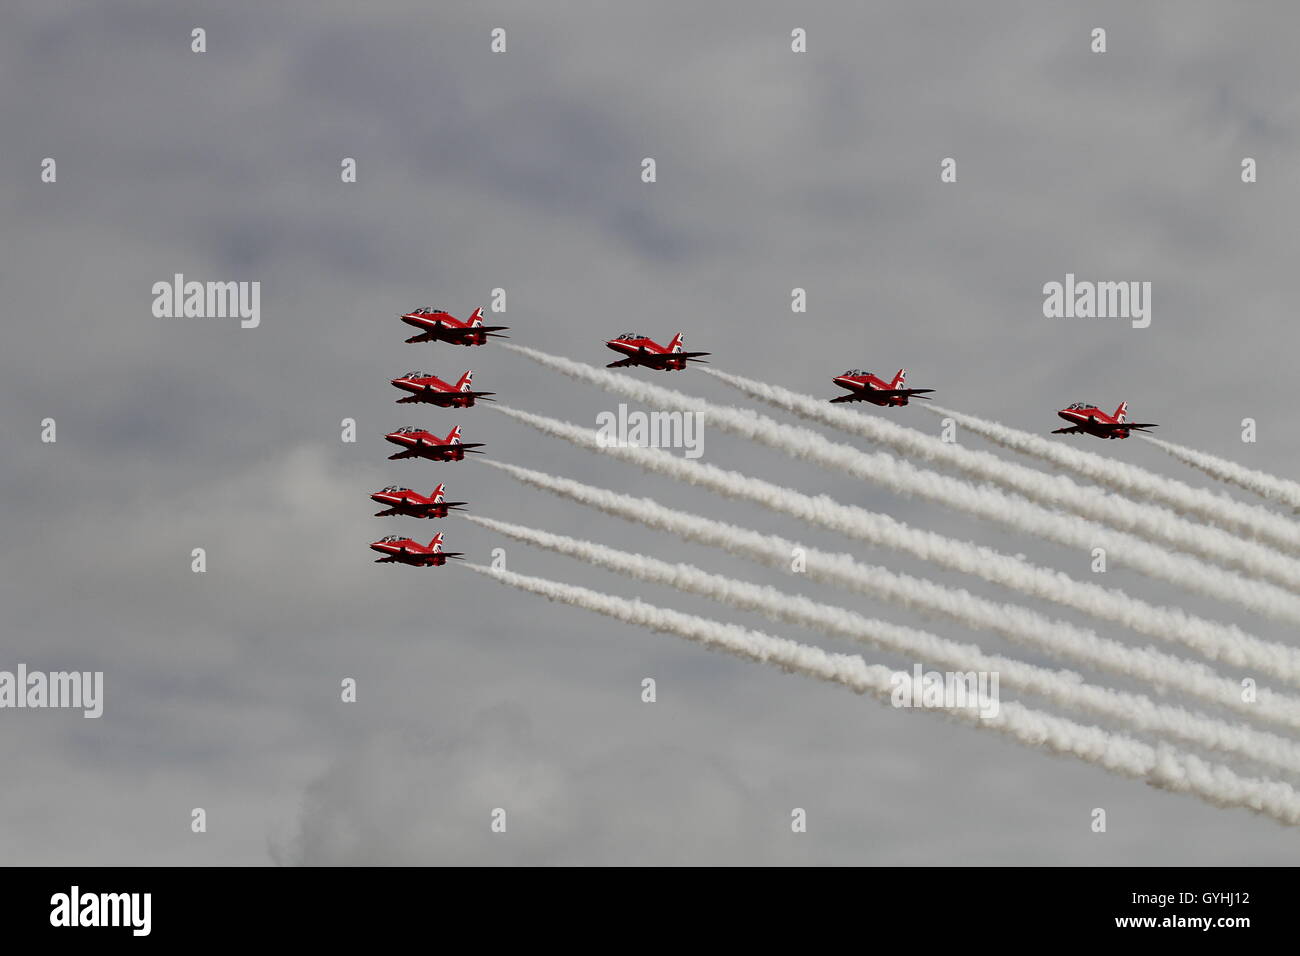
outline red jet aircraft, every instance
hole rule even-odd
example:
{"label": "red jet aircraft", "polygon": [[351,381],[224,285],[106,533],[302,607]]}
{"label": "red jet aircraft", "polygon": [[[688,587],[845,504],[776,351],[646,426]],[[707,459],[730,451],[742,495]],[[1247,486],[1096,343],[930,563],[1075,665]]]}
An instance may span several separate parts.
{"label": "red jet aircraft", "polygon": [[389,460],[422,458],[433,461],[463,461],[467,452],[481,454],[476,449],[482,447],[483,443],[462,443],[460,426],[454,426],[445,438],[440,438],[426,430],[411,426],[407,426],[385,435],[385,439],[395,444],[402,446],[404,450],[396,454],[389,456]]}
{"label": "red jet aircraft", "polygon": [[934,389],[905,389],[906,370],[901,368],[891,382],[886,382],[869,372],[853,369],[833,378],[833,382],[841,387],[849,390],[849,394],[843,395],[830,399],[832,403],[867,401],[879,406],[904,406],[908,404],[911,397],[925,397],[924,393],[934,392]]}
{"label": "red jet aircraft", "polygon": [[426,372],[414,371],[392,380],[391,384],[398,388],[413,393],[397,400],[397,403],[425,403],[446,407],[471,408],[477,399],[496,394],[491,392],[478,392],[471,389],[473,371],[467,371],[453,386]]}
{"label": "red jet aircraft", "polygon": [[482,308],[476,308],[466,321],[462,322],[443,310],[429,307],[424,307],[400,316],[401,320],[421,330],[421,334],[406,339],[407,343],[433,342],[440,341],[466,346],[484,345],[489,337],[509,338],[498,334],[509,327],[483,325]]}
{"label": "red jet aircraft", "polygon": [[689,361],[703,361],[697,357],[712,354],[708,352],[687,352],[682,350],[683,334],[679,331],[666,348],[638,333],[625,333],[605,343],[608,348],[627,357],[608,364],[609,368],[638,365],[657,370],[684,370]]}
{"label": "red jet aircraft", "polygon": [[1127,414],[1127,402],[1121,402],[1113,415],[1103,412],[1093,403],[1074,403],[1057,413],[1059,417],[1071,423],[1070,427],[1055,429],[1053,434],[1071,434],[1084,433],[1106,439],[1127,438],[1132,430],[1146,429],[1159,426],[1154,423],[1136,423],[1126,421]]}
{"label": "red jet aircraft", "polygon": [[401,563],[420,567],[445,565],[447,559],[463,557],[463,552],[444,552],[442,547],[443,533],[439,532],[433,538],[428,546],[422,545],[410,538],[398,535],[390,535],[370,544],[371,549],[385,555],[374,563]]}
{"label": "red jet aircraft", "polygon": [[387,516],[400,515],[417,518],[447,518],[450,509],[459,508],[467,502],[446,502],[444,492],[444,484],[439,483],[428,498],[408,488],[397,486],[389,486],[371,495],[371,499],[379,504],[388,506],[386,510],[378,512],[374,516]]}

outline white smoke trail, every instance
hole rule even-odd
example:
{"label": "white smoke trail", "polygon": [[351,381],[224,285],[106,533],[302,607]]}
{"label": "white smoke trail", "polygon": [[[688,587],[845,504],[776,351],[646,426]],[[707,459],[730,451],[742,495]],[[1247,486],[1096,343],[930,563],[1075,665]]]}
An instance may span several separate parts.
{"label": "white smoke trail", "polygon": [[1190,744],[1241,755],[1289,772],[1300,771],[1300,745],[1280,736],[1229,723],[1175,706],[1157,704],[1147,697],[1085,683],[1076,673],[1048,669],[1005,657],[985,654],[977,645],[954,642],[931,633],[870,618],[844,608],[817,603],[805,597],[707,572],[685,563],[673,564],[591,542],[480,516],[465,514],[466,520],[499,533],[646,582],[666,585],[730,605],[740,610],[760,612],[771,620],[791,623],[860,642],[953,671],[998,674],[1000,683],[1073,710],[1085,710],[1123,722],[1133,729],[1164,735]]}
{"label": "white smoke trail", "polygon": [[997,445],[1069,470],[1083,477],[1127,495],[1163,504],[1179,513],[1194,516],[1294,553],[1300,553],[1300,524],[1278,520],[1277,514],[1262,507],[1239,502],[1221,493],[1192,487],[1179,480],[1163,476],[1137,466],[1077,448],[1068,442],[1054,440],[950,409],[927,404],[919,407],[944,418],[950,418],[960,427]]}
{"label": "white smoke trail", "polygon": [[[796,554],[802,556],[802,572],[816,580],[996,633],[1012,641],[1056,654],[1051,637],[1060,634],[1069,646],[1096,647],[1094,632],[1017,605],[992,600],[879,566],[863,564],[850,555],[825,552],[770,535],[665,506],[649,498],[637,497],[493,460],[485,460],[487,464],[505,471],[520,481],[600,511],[782,570],[789,570]],[[1189,647],[1211,660],[1221,661],[1233,667],[1254,668],[1300,687],[1300,649],[1262,640],[1235,627],[1110,592],[1134,607],[1126,616],[1113,618],[1150,637]],[[1255,713],[1242,703],[1234,685],[1217,684],[1211,699],[1248,714]],[[1164,687],[1164,663],[1156,660],[1141,678]],[[1105,662],[1110,649],[1102,645],[1097,651]],[[1108,594],[1099,589],[1099,600]]]}
{"label": "white smoke trail", "polygon": [[[864,541],[894,547],[933,562],[1101,616],[1134,617],[1138,610],[1123,593],[1075,581],[1066,576],[986,548],[908,527],[887,516],[840,504],[825,496],[813,497],[738,473],[677,458],[663,450],[636,446],[603,446],[594,431],[543,416],[495,404],[494,409],[549,434],[663,474],[739,500],[747,500]],[[1215,699],[1240,708],[1239,689],[1224,681],[1215,692],[1205,686],[1216,677],[1201,665],[1150,649],[1136,649],[1115,641],[1094,636],[1089,642],[1051,645],[1057,654],[1085,660],[1092,665],[1175,686],[1192,693],[1215,693]],[[1288,698],[1272,697],[1267,705],[1257,704],[1251,715],[1293,726],[1298,716],[1296,702]]]}
{"label": "white smoke trail", "polygon": [[[934,708],[972,726],[997,731],[1026,746],[1069,755],[1126,777],[1143,780],[1162,789],[1191,794],[1215,806],[1248,808],[1287,825],[1300,824],[1300,794],[1283,782],[1241,777],[1231,769],[1167,747],[1155,748],[1134,739],[1031,709],[1016,702],[1002,703],[997,716],[983,720],[973,708]],[[841,685],[884,701],[892,701],[895,684],[894,672],[883,666],[867,664],[860,656],[831,653],[820,648],[728,624],[537,577],[467,563],[459,565],[513,587],[638,626],[674,635],[750,660],[772,664],[808,676]]]}
{"label": "white smoke trail", "polygon": [[[1166,441],[1147,434],[1140,434],[1142,438],[1155,445],[1176,459],[1212,477],[1251,492],[1269,501],[1281,503],[1295,510],[1300,509],[1300,483],[1240,465],[1235,462]],[[1299,526],[1278,521],[1294,529]]]}
{"label": "white smoke trail", "polygon": [[1165,508],[1150,504],[1139,504],[1091,485],[1080,485],[1065,475],[1052,475],[1002,459],[982,450],[966,448],[871,414],[863,414],[777,386],[710,368],[699,370],[753,398],[802,417],[890,447],[899,453],[953,469],[972,478],[993,482],[1044,505],[1053,506],[1125,531],[1293,588],[1300,582],[1300,562],[1275,550],[1216,527],[1200,526]]}
{"label": "white smoke trail", "polygon": [[1020,497],[1009,496],[989,486],[976,487],[960,480],[918,468],[884,453],[865,453],[810,432],[780,423],[750,410],[726,407],[522,346],[512,345],[508,348],[578,380],[589,382],[654,406],[701,412],[709,423],[796,457],[833,467],[901,494],[919,496],[1085,552],[1101,547],[1109,556],[1143,573],[1280,620],[1300,625],[1300,598],[1274,585],[1241,577],[1182,554],[1174,553],[1129,534],[1118,532],[1074,516],[1058,514]]}

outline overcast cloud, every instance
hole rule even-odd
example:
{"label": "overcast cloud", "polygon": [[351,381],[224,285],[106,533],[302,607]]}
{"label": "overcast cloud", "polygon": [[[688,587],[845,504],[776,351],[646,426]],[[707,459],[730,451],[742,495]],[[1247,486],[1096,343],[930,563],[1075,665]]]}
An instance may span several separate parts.
{"label": "overcast cloud", "polygon": [[[365,544],[384,533],[438,529],[376,517],[366,494],[388,483],[446,490],[478,512],[767,583],[1047,664],[998,640],[689,545],[546,496],[481,465],[388,461],[383,434],[405,423],[462,428],[492,456],[839,551],[837,536],[558,444],[482,406],[460,412],[394,405],[389,379],[417,367],[453,380],[466,368],[504,403],[588,425],[619,401],[498,348],[409,345],[395,314],[427,303],[463,315],[505,287],[514,341],[603,365],[605,338],[633,329],[664,341],[679,329],[722,368],[820,396],[845,366],[908,374],[943,404],[1043,433],[1069,401],[1128,402],[1163,437],[1293,478],[1300,444],[1292,400],[1296,346],[1293,224],[1300,209],[1295,51],[1300,15],[1291,4],[661,3],[17,3],[0,12],[0,196],[5,527],[2,668],[104,670],[104,717],[61,711],[0,712],[0,859],[16,864],[385,863],[1281,864],[1295,858],[1288,833],[1245,811],[1221,811],[924,714],[895,711],[834,688],[521,594],[456,568],[417,570],[374,565]],[[711,429],[703,459],[1089,577],[1086,556],[795,461]],[[479,562],[504,546],[512,568],[846,649],[833,640],[607,574],[449,518],[446,543]],[[1153,323],[1044,319],[1041,286],[1065,276],[1152,282]],[[173,276],[262,283],[261,324],[153,316],[151,286]],[[1113,566],[1106,583],[1289,642],[1292,630]],[[1204,486],[1210,482],[1138,440],[1086,446]],[[861,548],[863,558],[1005,600],[1005,591],[895,555]],[[627,373],[730,403],[746,401],[706,376]],[[935,431],[934,417],[906,408],[866,411]],[[940,159],[957,159],[958,183],[939,184]],[[359,183],[339,182],[342,158],[357,159]],[[488,831],[493,807],[508,810],[508,833]],[[807,289],[808,313],[790,313],[791,288]],[[791,808],[807,809],[808,833],[790,833]],[[1107,28],[1109,52],[1088,52],[1095,26]],[[507,29],[508,52],[489,52],[491,28]],[[1239,181],[1244,156],[1259,161],[1258,183]],[[808,30],[808,53],[790,53],[792,28]],[[1244,417],[1258,420],[1259,442],[1240,443]],[[359,441],[339,441],[342,418],[358,420]],[[1108,810],[1107,833],[1089,831],[1093,807]],[[190,52],[192,28],[207,29],[207,53]],[[192,548],[206,548],[208,572],[190,572]],[[658,703],[640,702],[644,677],[658,681]],[[657,159],[657,183],[639,181],[645,156]],[[190,832],[193,807],[207,810],[207,833]],[[39,441],[45,417],[57,420],[58,443]],[[339,701],[345,677],[358,681],[357,703]],[[57,183],[40,181],[43,158],[57,160]]]}

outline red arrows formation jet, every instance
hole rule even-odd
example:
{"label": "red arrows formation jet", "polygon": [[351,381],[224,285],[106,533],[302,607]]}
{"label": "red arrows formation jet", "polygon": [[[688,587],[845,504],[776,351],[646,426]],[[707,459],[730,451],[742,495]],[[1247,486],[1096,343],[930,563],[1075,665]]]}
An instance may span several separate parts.
{"label": "red arrows formation jet", "polygon": [[429,431],[412,426],[406,426],[384,436],[386,440],[403,447],[403,451],[390,456],[388,460],[400,460],[414,458],[422,458],[432,461],[463,461],[466,453],[482,454],[474,449],[482,447],[483,443],[462,443],[460,426],[454,426],[445,438],[439,438]]}
{"label": "red arrows formation jet", "polygon": [[418,518],[446,518],[450,509],[460,509],[467,502],[446,502],[444,491],[446,486],[440,482],[429,496],[424,496],[408,488],[397,486],[389,486],[371,495],[372,500],[382,505],[388,505],[387,509],[376,513],[375,517],[400,515]]}
{"label": "red arrows formation jet", "polygon": [[1075,434],[1084,433],[1106,439],[1127,438],[1133,430],[1142,430],[1158,426],[1153,423],[1137,423],[1127,421],[1127,402],[1121,402],[1113,415],[1100,410],[1094,403],[1074,403],[1057,413],[1059,417],[1071,423],[1069,427],[1054,429],[1053,434]]}
{"label": "red arrows formation jet", "polygon": [[625,333],[605,343],[607,347],[625,357],[608,364],[609,368],[637,365],[661,371],[684,370],[689,361],[701,362],[700,356],[712,354],[708,352],[687,352],[683,350],[683,332],[678,332],[667,346],[662,346],[640,333]]}
{"label": "red arrows formation jet", "polygon": [[437,405],[441,407],[471,408],[477,399],[489,396],[496,393],[475,391],[471,389],[473,370],[465,372],[454,385],[445,382],[428,372],[416,371],[409,372],[391,382],[395,387],[412,393],[397,400],[397,403],[420,403]]}
{"label": "red arrows formation jet", "polygon": [[900,369],[891,382],[886,382],[869,372],[853,369],[833,378],[835,384],[850,391],[849,393],[830,399],[831,403],[866,401],[882,407],[889,406],[904,406],[908,404],[911,397],[925,397],[924,393],[934,392],[934,389],[909,389],[904,387],[906,375],[906,369]]}
{"label": "red arrows formation jet", "polygon": [[437,532],[427,547],[408,537],[397,535],[388,535],[371,544],[371,549],[386,556],[377,559],[375,563],[399,563],[421,567],[445,565],[448,559],[463,557],[463,552],[444,552],[443,547],[443,532]]}
{"label": "red arrows formation jet", "polygon": [[509,338],[498,334],[509,327],[483,325],[482,309],[477,307],[467,320],[461,322],[442,309],[425,307],[400,315],[401,320],[421,330],[421,334],[405,339],[407,343],[435,342],[440,341],[463,346],[485,345],[488,337]]}

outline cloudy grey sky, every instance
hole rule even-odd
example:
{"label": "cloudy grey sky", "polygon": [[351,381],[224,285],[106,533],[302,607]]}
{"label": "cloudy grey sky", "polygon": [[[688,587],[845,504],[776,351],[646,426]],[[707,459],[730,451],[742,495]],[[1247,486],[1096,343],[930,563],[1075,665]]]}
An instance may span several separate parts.
{"label": "cloudy grey sky", "polygon": [[[713,352],[720,367],[821,396],[845,366],[909,372],[945,404],[1042,433],[1068,401],[1128,402],[1165,437],[1282,474],[1293,474],[1300,442],[1292,413],[1297,173],[1296,12],[1290,4],[799,4],[23,2],[0,12],[0,91],[4,307],[2,668],[104,670],[105,717],[9,710],[0,715],[0,860],[25,864],[512,863],[1151,864],[1288,863],[1294,838],[1269,821],[1165,793],[920,713],[895,712],[841,690],[513,592],[462,570],[377,567],[366,543],[416,523],[374,519],[367,493],[393,481],[426,490],[439,481],[479,512],[776,585],[1019,656],[998,640],[784,576],[553,500],[479,464],[387,463],[383,433],[406,423],[462,427],[496,458],[628,491],[838,551],[843,539],[556,444],[489,410],[398,409],[388,378],[413,367],[474,380],[510,404],[589,425],[618,399],[557,377],[504,350],[405,345],[395,313],[429,303],[463,314],[505,287],[514,341],[603,364],[602,340],[630,328]],[[705,459],[1086,576],[1085,557],[708,432]],[[832,641],[588,568],[449,519],[448,544],[479,561],[504,543],[510,567],[835,646]],[[1153,283],[1152,326],[1043,319],[1042,286],[1067,274]],[[153,317],[150,286],[180,271],[191,279],[261,281],[263,323]],[[1283,640],[1290,630],[1114,567],[1109,583]],[[1133,440],[1087,447],[1203,484],[1153,448]],[[1004,599],[993,587],[863,547],[861,557]],[[737,396],[703,376],[628,373],[730,402]],[[865,411],[934,430],[935,418],[908,408]],[[940,185],[938,162],[955,156],[959,182]],[[1259,420],[1259,443],[1239,443],[1242,418]],[[488,832],[492,807],[508,809],[508,833]],[[1107,28],[1109,52],[1089,53],[1089,31]],[[359,183],[340,183],[342,157],[358,159]],[[1259,183],[1240,183],[1242,157],[1259,161]],[[790,833],[790,808],[808,810],[808,833]],[[808,289],[808,313],[790,314],[793,286]],[[341,418],[358,420],[359,442],[339,442]],[[640,703],[642,678],[658,680],[659,703]],[[1091,808],[1107,808],[1108,833],[1089,831]],[[792,28],[808,30],[808,53],[789,52]],[[339,702],[342,678],[358,680],[358,703]],[[207,549],[209,571],[190,573],[191,548]],[[191,808],[207,810],[208,833],[190,833]],[[507,53],[489,52],[491,28],[507,30]],[[645,156],[657,159],[658,183],[639,181]],[[57,419],[57,444],[39,441],[44,417]],[[207,29],[207,53],[190,52],[192,28]],[[57,183],[40,182],[43,158],[57,160]]]}

